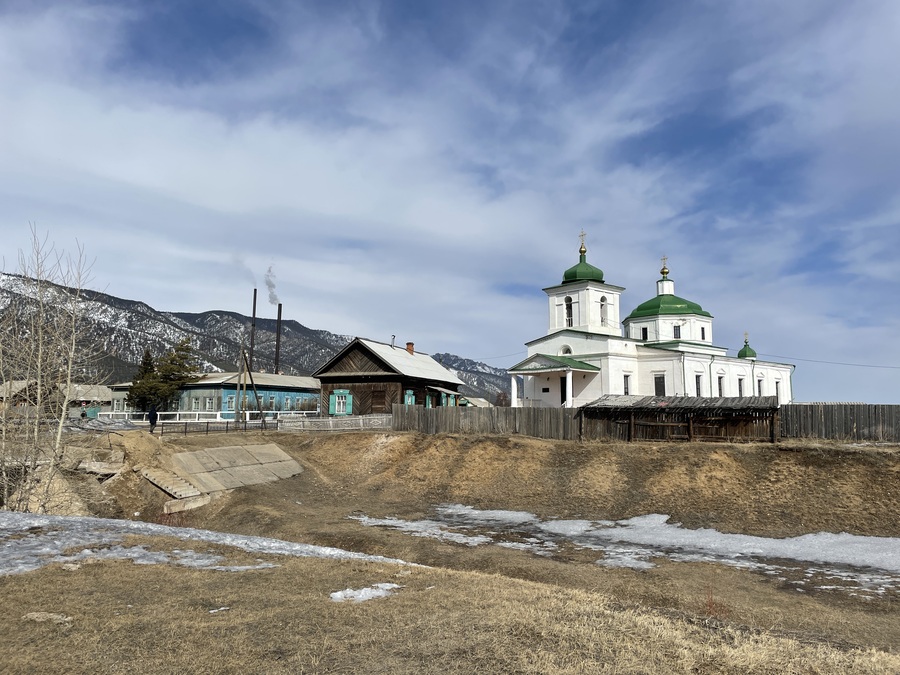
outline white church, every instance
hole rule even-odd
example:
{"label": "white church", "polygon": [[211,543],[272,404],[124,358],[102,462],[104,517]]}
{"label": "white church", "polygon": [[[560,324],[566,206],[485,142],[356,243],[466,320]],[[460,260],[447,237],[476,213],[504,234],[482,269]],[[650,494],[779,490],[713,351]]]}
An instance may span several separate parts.
{"label": "white church", "polygon": [[[677,296],[664,257],[656,296],[640,304],[620,323],[621,294],[625,288],[605,283],[603,271],[587,262],[583,232],[579,263],[565,271],[561,283],[544,289],[549,303],[548,334],[527,343],[527,358],[510,369],[513,407],[579,407],[608,394],[650,396],[727,397],[776,396],[780,404],[792,401],[791,377],[794,365],[759,360],[745,335],[744,345],[734,358],[727,355],[727,348],[713,345],[713,317],[698,304]],[[519,376],[524,383],[519,391]]]}

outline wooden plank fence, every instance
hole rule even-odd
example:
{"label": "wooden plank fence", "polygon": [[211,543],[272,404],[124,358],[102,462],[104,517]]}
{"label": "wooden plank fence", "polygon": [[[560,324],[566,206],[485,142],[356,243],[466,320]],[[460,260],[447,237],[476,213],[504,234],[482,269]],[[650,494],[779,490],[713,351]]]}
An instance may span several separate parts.
{"label": "wooden plank fence", "polygon": [[[428,434],[451,433],[474,434],[519,434],[553,440],[580,440],[582,425],[578,409],[552,408],[513,408],[497,407],[489,408],[445,407],[427,409],[421,406],[407,406],[396,403],[393,407],[393,431],[416,431]],[[887,442],[900,442],[900,405],[832,404],[812,404],[801,403],[782,405],[779,410],[781,438],[815,438],[854,441]],[[627,439],[626,429],[620,424],[608,423],[608,428],[603,429],[595,422],[584,426],[585,438],[610,438]],[[739,435],[730,433],[727,428],[716,429],[708,425],[697,431],[704,435],[728,440]],[[766,437],[765,429],[760,427],[759,437]],[[637,440],[644,434],[635,434]]]}
{"label": "wooden plank fence", "polygon": [[519,434],[553,440],[578,440],[580,420],[577,409],[551,408],[518,408],[496,407],[487,408],[465,407],[446,407],[428,408],[395,404],[393,408],[393,429],[400,431],[416,431],[428,434],[448,433],[479,434]]}
{"label": "wooden plank fence", "polygon": [[782,437],[830,439],[853,441],[900,442],[900,405],[881,405],[838,403],[797,403],[780,406]]}

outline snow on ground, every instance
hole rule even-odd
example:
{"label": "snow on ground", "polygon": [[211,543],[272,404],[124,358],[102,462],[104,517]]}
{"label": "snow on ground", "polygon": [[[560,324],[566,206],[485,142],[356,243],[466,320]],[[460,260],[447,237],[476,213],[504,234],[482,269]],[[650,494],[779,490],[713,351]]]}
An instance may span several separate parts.
{"label": "snow on ground", "polygon": [[138,564],[175,564],[189,567],[233,571],[274,567],[272,563],[260,561],[252,566],[230,566],[221,564],[223,557],[187,550],[149,551],[143,546],[124,547],[120,543],[126,535],[165,536],[188,541],[198,541],[225,545],[252,553],[408,564],[401,560],[352,552],[339,549],[265,538],[159,525],[137,521],[27,514],[0,511],[0,575],[20,574],[38,569],[50,563],[76,564],[86,559],[129,559]]}
{"label": "snow on ground", "polygon": [[[900,538],[869,537],[823,532],[782,539],[723,533],[710,529],[689,530],[669,521],[668,515],[652,514],[620,521],[541,519],[527,512],[494,510],[482,511],[456,503],[435,506],[433,518],[415,521],[350,516],[365,526],[386,527],[425,537],[470,546],[491,544],[552,557],[561,542],[599,553],[597,565],[646,569],[655,567],[654,559],[722,564],[754,571],[795,586],[800,591],[809,588],[845,592],[865,598],[900,597]],[[271,567],[274,563],[258,560],[255,565],[235,566],[223,565],[223,557],[184,549],[151,552],[144,546],[124,546],[121,542],[126,535],[160,536],[225,545],[252,553],[409,564],[400,560],[287,541],[123,520],[24,514],[0,511],[0,575],[22,574],[52,563],[77,564],[87,559],[128,559],[137,564],[172,564],[198,568],[234,571]],[[376,585],[369,591],[389,590]],[[363,593],[349,589],[337,593]]]}
{"label": "snow on ground", "polygon": [[390,596],[395,589],[401,588],[400,585],[392,583],[377,583],[370,587],[359,589],[348,589],[331,593],[330,596],[334,602],[344,602],[346,601],[359,602]]}
{"label": "snow on ground", "polygon": [[619,521],[563,520],[542,520],[530,513],[517,511],[481,511],[458,503],[436,506],[434,519],[409,521],[393,518],[372,519],[365,516],[351,516],[365,525],[392,528],[418,536],[475,546],[489,543],[528,551],[540,555],[551,555],[561,541],[603,554],[596,564],[612,567],[651,568],[655,557],[680,562],[707,562],[739,567],[769,575],[798,587],[809,586],[824,590],[841,590],[868,598],[900,593],[900,539],[823,532],[782,539],[719,532],[713,529],[685,529],[665,515],[652,514]]}

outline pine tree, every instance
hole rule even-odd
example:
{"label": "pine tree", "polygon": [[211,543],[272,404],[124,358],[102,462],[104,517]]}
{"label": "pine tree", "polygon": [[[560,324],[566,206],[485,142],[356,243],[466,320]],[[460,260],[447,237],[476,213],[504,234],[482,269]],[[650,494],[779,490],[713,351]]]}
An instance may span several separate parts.
{"label": "pine tree", "polygon": [[145,348],[141,363],[127,395],[127,401],[135,410],[146,411],[151,407],[158,404],[158,397],[159,379],[156,369],[156,365],[149,348]]}
{"label": "pine tree", "polygon": [[151,406],[161,411],[168,410],[177,399],[183,385],[196,380],[195,372],[199,369],[189,339],[184,339],[171,350],[154,361],[149,349],[145,349],[141,365],[133,381],[127,397],[128,402],[138,410],[148,411]]}
{"label": "pine tree", "polygon": [[159,381],[159,402],[158,409],[166,410],[176,401],[183,386],[198,379],[196,373],[199,367],[191,345],[189,339],[185,338],[175,345],[172,350],[157,360],[156,370]]}

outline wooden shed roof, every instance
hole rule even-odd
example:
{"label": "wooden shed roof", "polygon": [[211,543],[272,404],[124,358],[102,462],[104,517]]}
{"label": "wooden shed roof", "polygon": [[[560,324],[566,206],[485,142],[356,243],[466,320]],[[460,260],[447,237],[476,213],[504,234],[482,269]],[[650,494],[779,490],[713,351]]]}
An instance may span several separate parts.
{"label": "wooden shed roof", "polygon": [[680,412],[697,411],[708,412],[719,411],[746,412],[773,411],[779,408],[777,396],[729,397],[682,397],[632,396],[614,395],[610,394],[601,397],[595,401],[582,407],[587,410],[618,410],[658,412],[671,410]]}

